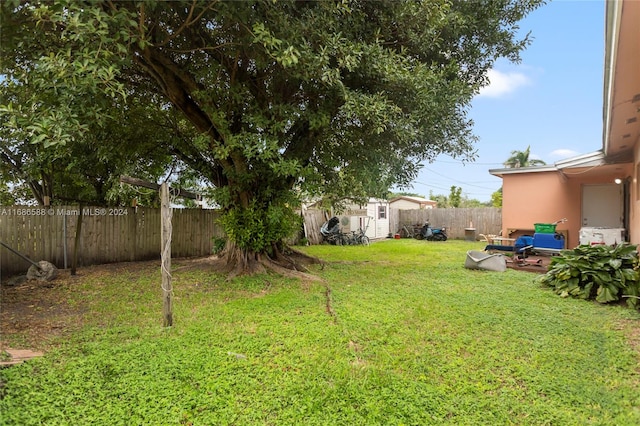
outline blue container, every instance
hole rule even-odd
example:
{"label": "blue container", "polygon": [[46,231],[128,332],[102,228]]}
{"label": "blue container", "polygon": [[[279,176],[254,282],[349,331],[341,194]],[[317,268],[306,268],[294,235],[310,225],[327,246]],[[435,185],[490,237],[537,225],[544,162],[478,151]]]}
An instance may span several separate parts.
{"label": "blue container", "polygon": [[533,247],[555,249],[564,249],[565,244],[565,240],[563,235],[558,233],[551,234],[547,233],[534,233],[533,242]]}

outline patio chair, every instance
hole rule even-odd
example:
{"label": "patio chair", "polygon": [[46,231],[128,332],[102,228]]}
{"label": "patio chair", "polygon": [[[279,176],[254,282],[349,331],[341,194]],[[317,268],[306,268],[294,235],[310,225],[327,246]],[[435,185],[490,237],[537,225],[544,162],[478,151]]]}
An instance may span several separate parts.
{"label": "patio chair", "polygon": [[499,236],[498,234],[484,234],[480,233],[482,234],[478,234],[479,238],[480,241],[484,241],[488,243],[488,244],[492,244],[493,243],[493,239]]}

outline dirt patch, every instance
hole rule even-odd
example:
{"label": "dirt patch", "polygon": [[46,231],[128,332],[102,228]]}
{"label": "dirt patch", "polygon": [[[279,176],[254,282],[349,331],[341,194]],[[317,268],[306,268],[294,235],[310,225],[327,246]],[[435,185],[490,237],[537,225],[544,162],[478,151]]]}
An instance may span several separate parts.
{"label": "dirt patch", "polygon": [[82,307],[69,305],[67,301],[68,295],[88,271],[84,272],[72,278],[69,271],[60,271],[58,276],[54,281],[18,280],[16,285],[9,285],[3,282],[0,292],[0,327],[2,331],[2,340],[0,344],[2,348],[15,347],[43,350],[47,350],[56,339],[80,326],[85,312]]}
{"label": "dirt patch", "polygon": [[52,340],[77,325],[82,315],[82,309],[72,308],[66,303],[66,295],[69,290],[70,280],[68,273],[51,282],[27,281],[14,286],[2,285],[1,291],[0,316],[0,327],[2,331],[2,346],[8,345],[14,347],[18,346],[41,349],[46,349]]}
{"label": "dirt patch", "polygon": [[[118,274],[124,271],[135,273],[160,267],[160,260],[153,261],[117,263],[79,268],[76,276],[71,276],[69,270],[60,270],[57,278],[49,282],[13,278],[3,282],[0,289],[0,351],[9,348],[29,349],[41,351],[46,351],[67,334],[83,326],[86,307],[68,304],[69,296],[85,278],[98,275],[107,277],[111,274]],[[211,258],[206,258],[174,259],[174,270],[193,268],[210,268]]]}
{"label": "dirt patch", "polygon": [[507,267],[511,269],[522,271],[531,272],[542,274],[546,273],[550,264],[551,257],[547,256],[536,256],[530,255],[526,259],[522,259],[514,261],[510,257],[507,262]]}

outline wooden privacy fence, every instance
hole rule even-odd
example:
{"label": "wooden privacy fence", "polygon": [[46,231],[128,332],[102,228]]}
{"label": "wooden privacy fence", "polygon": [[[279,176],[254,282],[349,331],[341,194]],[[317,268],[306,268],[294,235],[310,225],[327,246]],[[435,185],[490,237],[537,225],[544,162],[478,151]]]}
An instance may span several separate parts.
{"label": "wooden privacy fence", "polygon": [[[118,208],[82,207],[82,223],[77,258],[78,266],[116,262],[159,259],[161,239],[161,209],[145,208]],[[26,207],[17,206],[9,207],[0,207],[0,240],[15,250],[35,261],[45,260],[61,268],[70,267],[74,249],[75,237],[80,208],[76,206]],[[211,254],[214,246],[213,238],[225,236],[223,230],[216,222],[219,214],[216,210],[194,209],[173,209],[171,256],[178,257],[205,256]],[[9,275],[26,271],[31,264],[0,246],[0,273]]]}
{"label": "wooden privacy fence", "polygon": [[[77,257],[78,266],[126,261],[159,259],[161,243],[161,209],[143,208],[116,208],[82,207],[83,217]],[[75,236],[80,208],[76,206],[30,207],[0,207],[0,240],[34,261],[46,260],[61,268],[70,268],[74,251]],[[502,224],[501,208],[446,208],[442,209],[401,210],[390,209],[390,234],[398,233],[403,225],[419,225],[428,220],[435,227],[446,226],[449,238],[462,239],[467,236],[465,230],[473,227],[476,234],[499,234]],[[224,232],[217,222],[220,213],[216,210],[198,209],[173,209],[171,257],[207,256],[213,252],[215,238],[224,238]],[[303,213],[306,235],[310,245],[323,242],[319,227],[328,219],[322,211],[308,210]],[[0,272],[3,276],[24,272],[32,265],[0,245]]]}
{"label": "wooden privacy fence", "polygon": [[[403,225],[423,225],[427,220],[435,227],[446,227],[449,239],[463,239],[467,237],[466,228],[474,228],[475,235],[484,234],[498,234],[502,227],[502,215],[501,208],[483,207],[481,208],[445,208],[404,210],[389,208],[389,234],[399,233]],[[310,209],[304,212],[305,228],[306,236],[310,244],[322,244],[322,236],[319,231],[321,226],[330,216],[321,210]]]}
{"label": "wooden privacy fence", "polygon": [[502,214],[500,208],[486,207],[481,208],[446,208],[426,209],[400,210],[392,209],[392,213],[389,217],[394,221],[390,225],[390,232],[394,233],[399,232],[403,225],[422,225],[428,220],[433,227],[446,227],[448,237],[452,239],[464,239],[466,236],[466,229],[471,228],[475,229],[475,234],[499,234],[502,227]]}
{"label": "wooden privacy fence", "polygon": [[305,235],[309,243],[313,245],[322,243],[323,239],[322,235],[320,231],[321,226],[328,220],[324,211],[315,209],[310,209],[304,211],[303,215]]}

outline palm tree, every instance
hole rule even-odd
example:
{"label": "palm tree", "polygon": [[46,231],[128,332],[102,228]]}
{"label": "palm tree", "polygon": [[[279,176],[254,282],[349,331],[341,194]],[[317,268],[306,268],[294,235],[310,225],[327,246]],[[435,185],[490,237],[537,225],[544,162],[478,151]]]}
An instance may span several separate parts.
{"label": "palm tree", "polygon": [[525,151],[519,151],[515,150],[511,152],[511,156],[503,163],[505,167],[510,168],[516,168],[543,165],[547,164],[543,161],[538,159],[529,159],[530,151],[530,147],[529,145]]}

